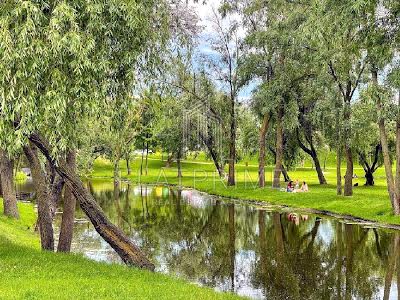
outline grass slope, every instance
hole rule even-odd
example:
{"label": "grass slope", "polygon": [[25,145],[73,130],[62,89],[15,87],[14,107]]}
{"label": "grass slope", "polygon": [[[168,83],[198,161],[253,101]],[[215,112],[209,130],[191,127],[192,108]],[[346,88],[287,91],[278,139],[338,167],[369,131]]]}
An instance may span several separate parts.
{"label": "grass slope", "polygon": [[[274,204],[288,205],[294,207],[320,209],[342,214],[349,214],[354,216],[389,224],[400,224],[400,217],[392,215],[390,202],[388,197],[383,167],[375,173],[375,187],[365,187],[364,172],[360,166],[355,168],[355,173],[360,177],[353,182],[359,183],[359,187],[354,187],[354,195],[350,197],[336,196],[336,171],[334,166],[327,167],[325,174],[329,185],[322,186],[318,184],[318,179],[315,171],[309,167],[296,169],[288,172],[292,179],[306,180],[310,188],[310,193],[285,193],[271,188],[272,174],[272,166],[266,169],[267,188],[261,189],[257,188],[257,165],[251,161],[247,167],[242,163],[237,165],[237,185],[233,187],[228,187],[216,176],[213,164],[203,159],[197,160],[184,161],[182,165],[183,169],[183,177],[181,185],[194,188],[212,194],[228,197],[269,202]],[[139,176],[140,164],[140,156],[131,163],[132,174],[128,176],[125,162],[121,161],[120,166],[122,176],[135,182],[178,184],[177,171],[175,163],[169,168],[165,167],[166,162],[161,160],[159,155],[153,155],[148,162],[148,175]],[[113,168],[109,162],[103,159],[98,159],[95,163],[91,177],[112,178]]]}
{"label": "grass slope", "polygon": [[0,299],[239,299],[234,295],[216,292],[207,288],[202,288],[178,279],[164,275],[121,266],[94,262],[77,255],[45,252],[40,251],[38,236],[33,233],[32,228],[36,218],[31,204],[19,204],[21,220],[12,220],[2,215],[3,210],[0,204],[0,276],[1,280]]}

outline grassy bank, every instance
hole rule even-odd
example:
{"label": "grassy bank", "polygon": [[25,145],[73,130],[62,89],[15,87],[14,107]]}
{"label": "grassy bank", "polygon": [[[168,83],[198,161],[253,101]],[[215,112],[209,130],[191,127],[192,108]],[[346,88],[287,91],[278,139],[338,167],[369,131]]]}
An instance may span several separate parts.
{"label": "grassy bank", "polygon": [[1,282],[0,299],[238,299],[234,295],[219,293],[207,288],[202,288],[184,281],[160,274],[143,271],[118,265],[109,265],[88,260],[78,255],[68,254],[46,253],[40,251],[38,236],[33,233],[32,227],[36,219],[32,205],[26,204],[19,204],[21,220],[17,221],[7,218],[2,215],[3,210],[0,204],[0,274]]}
{"label": "grassy bank", "polygon": [[[383,168],[378,169],[375,175],[375,187],[365,187],[364,171],[357,165],[355,171],[359,178],[353,181],[360,185],[354,188],[354,195],[350,197],[336,196],[336,171],[334,165],[326,167],[325,174],[329,185],[319,186],[316,172],[310,167],[298,168],[289,172],[292,179],[305,180],[309,185],[310,193],[286,193],[271,188],[272,174],[272,167],[268,167],[266,171],[267,188],[261,189],[257,188],[257,166],[254,162],[250,162],[247,167],[244,163],[237,164],[237,185],[233,187],[228,187],[216,176],[213,164],[204,160],[205,159],[184,161],[182,165],[183,171],[183,178],[180,184],[187,187],[191,187],[212,194],[228,197],[269,202],[273,204],[278,204],[301,208],[309,208],[329,211],[341,214],[346,214],[387,224],[400,224],[400,217],[392,215],[391,208],[387,192]],[[161,160],[159,156],[151,156],[148,162],[148,174],[140,176],[140,156],[131,162],[132,174],[127,176],[127,169],[124,162],[120,162],[121,176],[134,182],[178,184],[176,164],[166,169],[166,162]],[[113,173],[112,165],[107,160],[99,159],[95,162],[91,177],[111,178]]]}

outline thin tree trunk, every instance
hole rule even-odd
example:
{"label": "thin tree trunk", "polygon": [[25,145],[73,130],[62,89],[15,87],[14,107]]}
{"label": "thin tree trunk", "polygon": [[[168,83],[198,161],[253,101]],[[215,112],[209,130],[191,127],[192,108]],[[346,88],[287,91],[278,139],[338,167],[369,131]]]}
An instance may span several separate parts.
{"label": "thin tree trunk", "polygon": [[13,161],[9,159],[7,154],[4,150],[0,150],[0,189],[3,196],[3,203],[4,215],[14,218],[19,219],[19,214],[17,205],[17,201],[16,194],[14,186],[13,169]]}
{"label": "thin tree trunk", "polygon": [[127,170],[127,175],[131,175],[130,159],[129,153],[128,155],[127,153],[125,157]]}
{"label": "thin tree trunk", "polygon": [[146,142],[146,151],[145,166],[145,175],[148,175],[148,160],[149,148],[149,144],[147,139]]}
{"label": "thin tree trunk", "polygon": [[[76,200],[69,185],[67,187],[66,185],[64,193],[64,202],[62,218],[60,230],[57,252],[70,252],[73,235],[74,223],[75,216]],[[70,150],[72,151],[68,151],[66,158],[66,162],[69,166],[73,172],[76,172],[76,154],[74,150]]]}
{"label": "thin tree trunk", "polygon": [[259,179],[258,184],[260,188],[266,187],[265,186],[265,167],[266,145],[266,136],[269,126],[270,118],[270,114],[265,114],[264,116],[262,125],[260,129],[259,140],[259,160],[258,175]]}
{"label": "thin tree trunk", "polygon": [[352,196],[353,192],[353,162],[351,146],[351,130],[350,126],[351,120],[351,111],[350,100],[345,101],[344,114],[345,128],[344,133],[345,147],[346,165],[346,169],[344,189],[344,196]]}
{"label": "thin tree trunk", "polygon": [[144,141],[142,144],[142,153],[141,158],[140,171],[140,175],[143,175],[143,168],[144,152]]}
{"label": "thin tree trunk", "polygon": [[118,228],[110,222],[100,207],[89,192],[84,186],[78,175],[67,165],[65,161],[60,160],[56,165],[50,154],[52,150],[48,143],[37,134],[32,134],[29,138],[39,148],[49,161],[53,163],[58,173],[62,176],[66,183],[71,189],[74,195],[79,203],[82,210],[88,217],[96,230],[103,238],[117,253],[126,264],[151,270],[154,270],[154,266],[136,245]]}
{"label": "thin tree trunk", "polygon": [[115,159],[114,164],[114,174],[113,178],[114,182],[114,187],[119,186],[120,182],[120,176],[119,159],[119,155],[118,158]]}
{"label": "thin tree trunk", "polygon": [[[395,184],[392,169],[392,162],[391,162],[387,136],[385,123],[385,119],[383,117],[379,117],[378,123],[382,148],[382,152],[383,156],[385,171],[387,183],[387,187],[393,211],[396,215],[400,214],[400,210],[399,203],[397,199],[396,187]],[[373,84],[378,85],[378,73],[376,69],[372,69],[372,80]],[[377,107],[378,111],[378,115],[382,115],[382,103],[378,98]],[[397,141],[396,142],[396,149],[397,147]]]}
{"label": "thin tree trunk", "polygon": [[396,171],[395,182],[396,200],[396,204],[398,212],[399,214],[400,212],[400,162],[400,90],[399,92],[397,117],[396,120]]}
{"label": "thin tree trunk", "polygon": [[35,145],[31,144],[30,146],[24,146],[24,152],[30,165],[32,177],[36,192],[38,204],[38,221],[41,239],[41,245],[43,250],[54,251],[54,235],[52,221],[50,200],[51,202],[50,195],[49,186],[46,180],[46,176],[43,170],[38,156],[37,149]]}
{"label": "thin tree trunk", "polygon": [[285,183],[286,182],[289,182],[291,180],[286,168],[285,167],[282,163],[282,168],[281,168],[282,170],[282,174],[284,178]]}
{"label": "thin tree trunk", "polygon": [[236,157],[236,125],[235,104],[235,100],[231,99],[230,124],[230,131],[229,152],[229,158],[228,179],[228,186],[234,186],[235,184],[235,163]]}
{"label": "thin tree trunk", "polygon": [[283,126],[282,122],[283,114],[283,108],[281,103],[281,107],[279,109],[277,117],[276,132],[276,160],[274,174],[273,183],[273,187],[275,188],[279,188],[280,186],[280,176],[282,171],[283,151]]}
{"label": "thin tree trunk", "polygon": [[342,149],[341,140],[341,136],[340,131],[341,133],[340,126],[340,113],[339,109],[337,109],[336,118],[336,133],[337,131],[336,140],[336,163],[337,191],[337,195],[342,195],[342,184],[341,165]]}
{"label": "thin tree trunk", "polygon": [[180,147],[177,152],[177,164],[178,174],[178,178],[182,178],[181,160],[182,153],[182,149]]}

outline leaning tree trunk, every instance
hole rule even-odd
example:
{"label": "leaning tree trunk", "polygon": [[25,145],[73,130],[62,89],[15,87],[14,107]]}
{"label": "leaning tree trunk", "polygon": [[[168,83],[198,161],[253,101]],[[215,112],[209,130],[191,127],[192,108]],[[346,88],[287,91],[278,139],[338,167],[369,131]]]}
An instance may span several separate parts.
{"label": "leaning tree trunk", "polygon": [[19,219],[19,215],[15,190],[14,186],[13,171],[13,161],[9,159],[7,154],[4,150],[0,150],[0,190],[2,194],[3,198],[3,203],[4,215],[14,218]]}
{"label": "leaning tree trunk", "polygon": [[291,180],[286,168],[285,167],[282,162],[282,169],[281,167],[282,171],[282,174],[284,178],[285,183],[286,182],[290,182],[290,180]]}
{"label": "leaning tree trunk", "polygon": [[265,187],[265,169],[266,147],[266,136],[269,126],[270,118],[270,114],[265,114],[264,116],[262,125],[260,129],[259,140],[259,157],[258,178],[259,178],[258,183],[259,187],[261,188]]}
{"label": "leaning tree trunk", "polygon": [[54,164],[57,171],[64,179],[66,183],[71,189],[74,195],[79,203],[82,210],[88,217],[96,230],[102,237],[117,253],[126,264],[151,270],[154,270],[154,266],[142,252],[120,229],[110,222],[100,207],[89,192],[84,186],[78,175],[68,166],[64,160],[60,160],[56,165],[50,154],[51,152],[51,148],[46,141],[36,134],[32,134],[29,139],[36,144],[49,161],[50,161]]}
{"label": "leaning tree trunk", "polygon": [[312,159],[318,176],[319,182],[322,185],[327,183],[322,170],[319,160],[317,152],[313,144],[312,138],[312,134],[311,132],[307,138],[306,136],[307,141],[311,148],[307,148],[303,143],[299,135],[299,133],[297,130],[297,135],[298,143],[301,149],[306,153],[311,156]]}
{"label": "leaning tree trunk", "polygon": [[[57,252],[70,252],[73,235],[74,223],[75,216],[76,200],[70,187],[66,185],[64,193],[64,202],[62,218],[60,230]],[[76,172],[76,154],[74,150],[72,150],[67,152],[66,162],[69,166],[73,172]]]}
{"label": "leaning tree trunk", "polygon": [[318,177],[319,181],[320,184],[323,185],[327,184],[327,182],[323,173],[319,160],[317,153],[314,148],[313,150],[312,148],[312,154],[311,156],[314,162],[314,163]]}
{"label": "leaning tree trunk", "polygon": [[215,149],[214,148],[215,145],[213,136],[208,133],[208,136],[206,137],[200,132],[199,131],[200,137],[201,139],[206,146],[213,161],[216,169],[218,173],[220,178],[224,177],[224,169],[222,165],[219,161],[217,150]]}
{"label": "leaning tree trunk", "polygon": [[389,196],[392,206],[393,211],[396,215],[400,213],[399,201],[397,201],[396,190],[392,170],[392,166],[389,149],[388,142],[385,125],[385,121],[382,117],[378,122],[381,142],[382,146],[382,151],[384,163],[387,185]]}
{"label": "leaning tree trunk", "polygon": [[[382,103],[378,97],[377,102],[377,108],[379,117],[378,124],[382,149],[385,171],[387,183],[387,187],[393,211],[396,215],[400,214],[400,209],[399,202],[397,198],[396,188],[393,175],[392,168],[392,163],[390,157],[390,153],[389,149],[385,123],[385,119],[381,116],[383,113]],[[372,80],[375,85],[378,85],[378,75],[377,70],[374,69],[372,72]]]}
{"label": "leaning tree trunk", "polygon": [[283,117],[283,107],[280,107],[278,113],[277,117],[276,132],[276,160],[274,172],[273,185],[274,188],[279,188],[280,186],[280,176],[282,171],[283,151],[283,125],[282,121]]}
{"label": "leaning tree trunk", "polygon": [[344,115],[345,126],[344,135],[345,146],[346,166],[345,183],[344,188],[344,196],[352,196],[353,192],[353,162],[351,146],[351,123],[350,125],[351,119],[351,114],[350,99],[345,100]]}
{"label": "leaning tree trunk", "polygon": [[54,236],[51,211],[49,184],[46,180],[46,176],[43,170],[38,156],[37,149],[35,145],[31,144],[30,146],[24,146],[24,152],[30,165],[32,176],[33,181],[36,192],[37,197],[38,213],[38,221],[40,233],[41,241],[41,246],[43,250],[54,251]]}

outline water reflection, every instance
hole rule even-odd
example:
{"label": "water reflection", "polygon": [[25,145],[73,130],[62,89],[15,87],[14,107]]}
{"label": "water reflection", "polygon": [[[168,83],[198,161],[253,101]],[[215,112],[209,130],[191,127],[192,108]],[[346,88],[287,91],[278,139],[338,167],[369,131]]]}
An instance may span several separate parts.
{"label": "water reflection", "polygon": [[[400,235],[396,232],[362,227],[357,225],[345,224],[333,219],[321,218],[317,216],[262,210],[246,205],[230,203],[217,198],[189,190],[178,190],[165,187],[123,184],[115,190],[112,183],[101,183],[91,182],[88,187],[109,217],[143,248],[157,266],[157,271],[174,274],[219,290],[229,291],[255,298],[280,299],[399,299],[397,286],[400,282]],[[78,212],[73,245],[74,251],[83,253],[92,259],[119,262],[118,258],[84,218],[82,213]]]}

